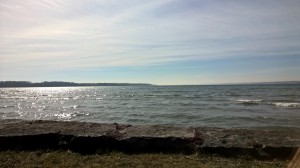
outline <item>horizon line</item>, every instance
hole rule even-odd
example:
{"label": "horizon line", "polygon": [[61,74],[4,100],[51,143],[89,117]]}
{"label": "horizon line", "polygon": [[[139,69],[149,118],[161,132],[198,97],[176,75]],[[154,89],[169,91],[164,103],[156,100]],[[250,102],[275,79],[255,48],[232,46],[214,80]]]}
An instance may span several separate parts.
{"label": "horizon line", "polygon": [[143,82],[82,82],[64,81],[40,81],[36,82],[21,80],[23,81],[18,81],[10,80],[8,81],[0,81],[1,83],[4,82],[27,82],[32,84],[36,84],[49,83],[54,83],[58,82],[74,84],[140,84],[158,86],[191,86],[204,85],[202,86],[209,85],[246,85],[263,84],[300,84],[300,80],[279,81],[270,81],[252,82],[243,82],[225,83],[215,83],[197,84],[159,84]]}

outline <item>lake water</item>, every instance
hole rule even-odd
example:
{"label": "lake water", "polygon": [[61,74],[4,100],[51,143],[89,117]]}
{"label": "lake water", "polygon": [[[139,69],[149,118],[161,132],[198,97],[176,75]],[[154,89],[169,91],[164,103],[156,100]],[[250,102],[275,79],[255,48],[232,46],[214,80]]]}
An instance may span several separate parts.
{"label": "lake water", "polygon": [[81,87],[52,87],[30,88],[0,88],[1,92],[0,101],[0,119],[60,120],[67,121],[75,121],[105,123],[111,123],[115,122],[136,125],[156,125],[197,126],[213,126],[226,128],[231,127],[241,127],[245,128],[254,127],[271,127],[275,126],[286,127],[296,127],[300,128],[300,85],[229,85],[225,86],[219,85],[211,86],[125,86],[119,87],[115,86]]}

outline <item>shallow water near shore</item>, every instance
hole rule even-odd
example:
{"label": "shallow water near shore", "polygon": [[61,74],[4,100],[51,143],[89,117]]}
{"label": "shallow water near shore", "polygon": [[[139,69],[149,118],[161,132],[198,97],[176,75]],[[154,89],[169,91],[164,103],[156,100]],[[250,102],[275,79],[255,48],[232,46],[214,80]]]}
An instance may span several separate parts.
{"label": "shallow water near shore", "polygon": [[247,128],[254,127],[295,127],[300,128],[300,85],[212,85],[210,86],[121,86],[75,87],[51,87],[29,88],[1,88],[0,105],[0,119],[58,120],[63,121],[75,121],[105,123],[111,123],[115,122],[124,124],[141,125],[165,125],[188,126],[209,126],[226,128],[237,127]]}

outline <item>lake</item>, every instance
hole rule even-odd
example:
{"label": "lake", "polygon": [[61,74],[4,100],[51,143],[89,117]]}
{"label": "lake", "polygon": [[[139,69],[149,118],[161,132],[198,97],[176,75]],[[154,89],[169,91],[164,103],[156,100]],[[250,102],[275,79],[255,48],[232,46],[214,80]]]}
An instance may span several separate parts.
{"label": "lake", "polygon": [[137,125],[163,125],[186,126],[203,126],[228,128],[275,127],[296,127],[300,128],[300,85],[206,85],[200,86],[108,86],[86,87],[51,87],[19,88],[0,88],[1,92],[0,101],[0,119],[52,120],[69,121],[93,122],[100,123],[117,123]]}

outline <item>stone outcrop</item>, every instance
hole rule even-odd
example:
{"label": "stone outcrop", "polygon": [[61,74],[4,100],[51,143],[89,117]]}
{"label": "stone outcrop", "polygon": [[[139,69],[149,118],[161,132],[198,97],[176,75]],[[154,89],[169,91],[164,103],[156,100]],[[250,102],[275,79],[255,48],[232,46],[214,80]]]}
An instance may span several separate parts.
{"label": "stone outcrop", "polygon": [[204,153],[219,154],[227,156],[248,155],[263,159],[276,158],[291,158],[300,146],[300,130],[297,128],[270,128],[266,129],[262,128],[250,129],[228,129],[204,127],[195,128],[191,127],[155,126],[149,125],[138,125],[134,126],[128,125],[122,125],[115,123],[109,124],[74,122],[44,121],[8,120],[0,120],[0,150],[25,150],[48,149],[63,149],[83,153],[100,153],[115,150],[126,152],[165,152],[172,153],[176,152],[187,153],[191,153],[195,152]]}

